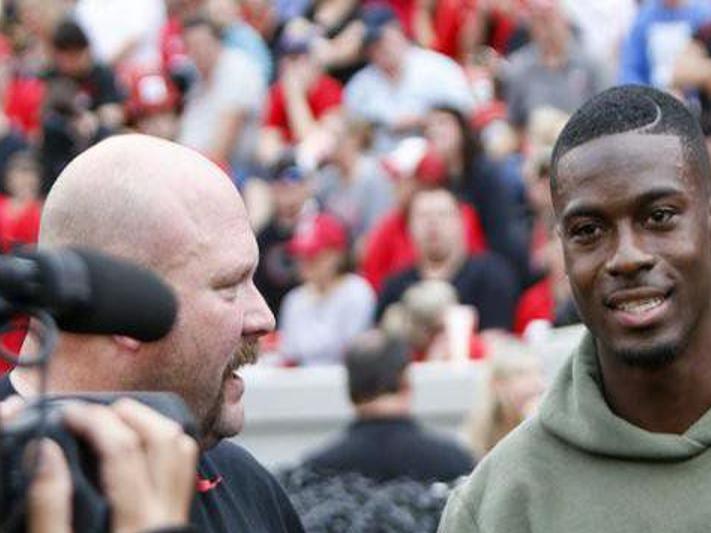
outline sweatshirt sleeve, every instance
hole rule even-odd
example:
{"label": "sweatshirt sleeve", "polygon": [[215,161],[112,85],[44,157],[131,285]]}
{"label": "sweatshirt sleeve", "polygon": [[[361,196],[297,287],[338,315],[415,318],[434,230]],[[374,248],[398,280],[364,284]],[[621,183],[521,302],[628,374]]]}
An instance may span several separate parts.
{"label": "sweatshirt sleeve", "polygon": [[474,516],[464,500],[464,487],[459,487],[453,491],[448,500],[446,505],[438,528],[437,533],[482,533]]}

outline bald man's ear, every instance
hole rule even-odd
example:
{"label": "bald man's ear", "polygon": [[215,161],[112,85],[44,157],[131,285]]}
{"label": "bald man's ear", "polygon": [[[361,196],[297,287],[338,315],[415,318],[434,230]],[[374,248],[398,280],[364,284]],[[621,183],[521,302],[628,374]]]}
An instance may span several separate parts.
{"label": "bald man's ear", "polygon": [[127,336],[113,335],[112,337],[114,341],[118,344],[124,349],[131,352],[137,352],[140,348],[142,346],[142,342],[133,338]]}

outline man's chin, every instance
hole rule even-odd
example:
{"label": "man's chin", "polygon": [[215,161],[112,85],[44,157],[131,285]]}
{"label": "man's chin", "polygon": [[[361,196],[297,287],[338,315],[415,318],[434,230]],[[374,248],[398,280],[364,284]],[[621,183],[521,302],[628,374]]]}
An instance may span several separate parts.
{"label": "man's chin", "polygon": [[223,404],[221,412],[213,425],[207,432],[206,439],[212,441],[214,445],[222,439],[234,437],[242,431],[244,423],[244,410],[241,402],[229,404]]}
{"label": "man's chin", "polygon": [[683,349],[684,344],[677,339],[666,339],[662,338],[658,339],[651,338],[633,342],[618,343],[610,347],[611,351],[617,359],[626,365],[632,367],[654,369],[660,368],[672,363]]}

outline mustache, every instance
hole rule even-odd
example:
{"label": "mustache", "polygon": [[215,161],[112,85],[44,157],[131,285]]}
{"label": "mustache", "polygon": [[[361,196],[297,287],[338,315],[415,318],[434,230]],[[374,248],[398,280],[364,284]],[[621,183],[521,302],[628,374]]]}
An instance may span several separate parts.
{"label": "mustache", "polygon": [[246,365],[251,365],[256,363],[260,355],[259,342],[256,340],[250,340],[242,343],[236,354],[236,358],[240,367]]}

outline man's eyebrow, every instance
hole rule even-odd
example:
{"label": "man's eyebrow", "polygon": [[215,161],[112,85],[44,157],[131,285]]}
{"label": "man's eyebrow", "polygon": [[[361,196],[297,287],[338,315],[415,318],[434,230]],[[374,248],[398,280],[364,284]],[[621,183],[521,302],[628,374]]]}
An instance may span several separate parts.
{"label": "man's eyebrow", "polygon": [[234,264],[230,269],[225,269],[214,273],[211,279],[212,283],[216,285],[222,284],[233,283],[238,281],[253,270],[253,265],[246,263]]}
{"label": "man's eyebrow", "polygon": [[[563,224],[574,218],[581,217],[598,217],[602,216],[602,210],[600,204],[595,204],[583,202],[577,203],[574,202],[564,210],[561,216],[561,220]],[[660,199],[675,196],[680,196],[684,194],[684,191],[676,187],[668,186],[656,187],[643,193],[635,200],[635,204],[640,206],[652,203]]]}
{"label": "man's eyebrow", "polygon": [[566,208],[561,215],[561,222],[564,224],[571,219],[581,217],[597,217],[601,216],[601,210],[597,204],[593,204],[581,202],[575,203],[575,202]]}
{"label": "man's eyebrow", "polygon": [[684,191],[678,188],[666,186],[668,187],[658,187],[644,193],[638,198],[637,205],[643,205],[652,203],[660,199],[673,196],[680,196],[684,194]]}

